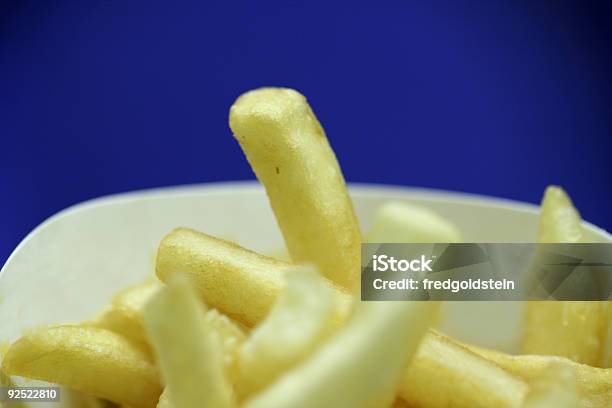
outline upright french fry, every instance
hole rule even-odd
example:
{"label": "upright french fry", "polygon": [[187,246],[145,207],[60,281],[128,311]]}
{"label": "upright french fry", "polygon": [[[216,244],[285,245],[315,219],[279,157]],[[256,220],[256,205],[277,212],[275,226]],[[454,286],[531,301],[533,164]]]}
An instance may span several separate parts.
{"label": "upright french fry", "polygon": [[574,361],[598,367],[602,366],[605,330],[605,315],[603,302],[569,302],[541,301],[528,303],[525,333],[522,350],[524,354],[554,355],[568,358]]}
{"label": "upright french fry", "polygon": [[206,324],[215,334],[219,342],[221,347],[225,372],[232,384],[238,376],[238,363],[240,350],[244,341],[246,340],[246,335],[240,326],[226,316],[220,313],[215,309],[208,309],[205,314],[205,320]]}
{"label": "upright french fry", "polygon": [[572,369],[566,366],[559,367],[552,363],[540,377],[531,382],[529,391],[522,408],[575,408],[580,406],[580,398],[576,389],[576,376]]}
{"label": "upright french fry", "polygon": [[576,377],[576,386],[582,398],[582,406],[602,408],[612,406],[612,369],[604,369],[578,363],[563,357],[534,355],[512,355],[471,345],[461,344],[473,352],[503,368],[508,372],[521,378],[527,382],[531,382],[542,376],[551,365],[557,367],[566,367],[574,372]]}
{"label": "upright french fry", "polygon": [[472,352],[435,331],[430,330],[405,374],[399,393],[402,398],[407,401],[409,406],[435,408],[453,407],[457,408],[520,407],[528,387],[523,381],[508,373],[498,366]]}
{"label": "upright french fry", "polygon": [[283,373],[304,360],[321,343],[332,333],[335,326],[333,316],[336,305],[333,291],[313,267],[297,267],[287,274],[287,284],[267,318],[253,330],[241,349],[239,362],[240,376],[236,388],[241,398],[254,394],[272,382]]}
{"label": "upright french fry", "polygon": [[148,408],[155,405],[161,392],[157,370],[146,353],[122,336],[109,330],[92,327],[67,326],[37,329],[26,334],[12,345],[3,361],[2,370],[9,375],[14,375],[61,384],[82,392],[118,403],[140,408]]}
{"label": "upright french fry", "polygon": [[[252,326],[263,320],[272,307],[284,285],[284,275],[294,265],[252,252],[237,245],[190,229],[181,228],[173,231],[164,238],[160,244],[158,251],[156,267],[157,276],[164,282],[177,273],[184,273],[191,276],[197,290],[207,304],[234,318],[248,326]],[[341,321],[350,309],[351,300],[350,296],[328,281],[338,299],[339,308],[336,313]]]}
{"label": "upright french fry", "polygon": [[341,330],[303,363],[287,373],[268,388],[245,403],[244,408],[300,408],[323,407],[346,408],[373,407],[387,407],[393,402],[397,388],[407,364],[417,348],[424,334],[434,318],[437,307],[433,302],[365,302],[360,304],[346,326]]}
{"label": "upright french fry", "polygon": [[[397,201],[387,201],[378,209],[375,214],[372,226],[365,238],[367,242],[378,243],[443,243],[458,242],[462,239],[458,228],[452,223],[428,208],[413,204]],[[438,314],[438,323],[442,319],[445,309]],[[452,303],[446,302],[444,307],[451,307]]]}
{"label": "upright french fry", "polygon": [[186,277],[177,275],[151,299],[145,308],[145,326],[157,356],[166,385],[171,405],[175,407],[186,408],[209,407],[222,408],[234,406],[231,387],[225,376],[221,354],[221,346],[213,330],[206,325],[203,306],[192,292]]}
{"label": "upright french fry", "polygon": [[538,242],[545,243],[570,243],[581,242],[583,239],[583,233],[580,215],[574,206],[570,198],[562,188],[557,186],[550,186],[546,189],[541,206],[540,223],[538,233]]}
{"label": "upright french fry", "polygon": [[[575,302],[536,301],[527,303],[526,311],[525,332],[522,349],[524,354],[556,355],[569,358],[578,362],[595,366],[602,366],[606,327],[605,304],[601,302]],[[559,187],[552,186],[547,188],[542,204],[538,241],[544,243],[570,243],[581,242],[583,238],[580,216],[565,192]]]}
{"label": "upright french fry", "polygon": [[314,262],[325,276],[342,286],[352,289],[359,283],[360,271],[360,230],[341,170],[322,128],[303,95],[291,89],[277,88],[264,88],[245,93],[231,106],[229,122],[232,130],[256,175],[265,187],[292,259],[297,262]]}
{"label": "upright french fry", "polygon": [[428,208],[399,201],[391,201],[383,204],[376,212],[372,226],[366,237],[368,242],[379,243],[442,243],[459,242],[461,238],[460,233],[456,226]]}

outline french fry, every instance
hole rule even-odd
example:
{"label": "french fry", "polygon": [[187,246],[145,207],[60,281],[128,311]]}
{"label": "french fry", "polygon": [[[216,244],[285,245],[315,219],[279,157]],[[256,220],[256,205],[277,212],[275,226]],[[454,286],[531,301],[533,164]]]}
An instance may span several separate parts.
{"label": "french fry", "polygon": [[472,352],[445,336],[433,330],[430,330],[407,370],[399,389],[399,394],[410,406],[434,408],[453,407],[458,408],[519,407],[527,391],[527,384],[520,379],[508,373],[498,366]]}
{"label": "french fry", "polygon": [[583,233],[580,215],[574,206],[570,198],[562,188],[557,186],[548,186],[545,192],[541,205],[540,223],[538,233],[538,242],[545,243],[570,243],[581,242],[583,239]]}
{"label": "french fry", "polygon": [[243,345],[240,354],[240,379],[236,386],[237,391],[242,399],[259,391],[279,377],[283,372],[287,371],[302,361],[331,334],[336,326],[333,316],[336,305],[333,291],[313,267],[297,267],[287,274],[287,284],[267,318],[252,331],[248,339]]}
{"label": "french fry", "polygon": [[[175,273],[185,273],[192,277],[196,289],[207,304],[250,327],[262,321],[269,312],[283,287],[285,275],[294,265],[250,251],[237,245],[190,229],[180,228],[173,231],[162,240],[158,249],[156,268],[157,275],[162,281],[166,281]],[[327,282],[337,295],[339,307],[336,314],[338,320],[343,320],[349,311],[353,299],[339,287]]]}
{"label": "french fry", "polygon": [[396,398],[396,400],[390,406],[390,408],[411,408],[404,400],[400,398]]}
{"label": "french fry", "polygon": [[532,382],[544,375],[548,367],[566,367],[575,373],[577,389],[581,396],[583,406],[604,408],[612,406],[612,369],[604,369],[578,363],[563,357],[535,355],[512,355],[467,344],[462,344],[455,341],[480,356],[496,364],[512,374],[519,377],[528,382]]}
{"label": "french fry", "polygon": [[234,383],[238,376],[238,368],[239,354],[243,343],[247,337],[245,333],[241,327],[226,316],[220,313],[215,309],[208,309],[205,314],[205,323],[215,334],[220,344],[222,353],[225,372],[230,382]]}
{"label": "french fry", "polygon": [[366,237],[368,242],[379,243],[445,243],[458,242],[462,239],[460,233],[455,225],[428,208],[399,201],[391,201],[383,204],[376,212],[372,226]]}
{"label": "french fry", "polygon": [[[569,358],[578,362],[595,366],[602,366],[606,329],[605,302],[531,301],[526,304],[525,331],[522,347],[523,354],[555,355]],[[567,194],[560,187],[550,186],[546,190],[542,204],[538,241],[544,243],[574,243],[583,241],[583,234],[580,217]]]}
{"label": "french fry", "polygon": [[[4,358],[10,347],[10,343],[4,341],[0,341],[0,387],[15,387],[14,383],[10,376],[5,372],[2,366],[2,362]],[[24,404],[19,401],[14,401],[12,406],[9,408],[24,408]]]}
{"label": "french fry", "polygon": [[522,348],[522,353],[529,354],[552,355],[566,357],[574,361],[598,367],[602,366],[605,330],[605,314],[603,302],[592,302],[541,301],[537,302],[529,302],[527,306],[527,315],[525,323],[525,336]]}
{"label": "french fry", "polygon": [[187,278],[176,274],[148,303],[144,310],[145,325],[159,363],[172,406],[183,408],[209,407],[222,408],[234,406],[232,391],[224,372],[221,354],[221,346],[215,333],[205,322],[204,307],[197,299],[191,289]]}
{"label": "french fry", "polygon": [[607,329],[604,352],[604,367],[608,368],[612,368],[612,301],[605,302],[607,317]]}
{"label": "french fry", "polygon": [[113,297],[109,306],[103,313],[91,322],[93,325],[111,330],[121,334],[133,341],[148,346],[148,341],[143,324],[143,314],[144,306],[148,301],[163,285],[156,279],[150,279],[140,284],[128,287],[122,290]]}
{"label": "french fry", "polygon": [[[144,308],[146,304],[163,286],[157,279],[151,279],[137,285],[126,288],[114,296],[109,307],[90,324],[114,331],[127,337],[138,344],[142,345],[147,352],[151,352],[149,343],[144,324]],[[243,330],[238,324],[213,308],[205,312],[205,322],[216,333],[222,346],[224,364],[228,375],[233,381],[237,373],[237,362],[239,349],[246,336]]]}
{"label": "french fry", "polygon": [[170,398],[169,393],[167,388],[165,388],[161,395],[157,404],[157,408],[171,408],[173,407],[170,401]]}
{"label": "french fry", "polygon": [[523,408],[574,408],[580,406],[580,397],[576,389],[576,376],[572,369],[566,366],[559,367],[554,364],[547,367],[544,373],[530,384],[530,388],[523,405]]}
{"label": "french fry", "polygon": [[272,207],[292,258],[296,262],[313,262],[331,280],[351,290],[358,285],[360,274],[360,253],[361,235],[357,219],[339,165],[322,128],[303,95],[291,89],[279,88],[263,88],[246,93],[239,97],[231,108],[229,120],[231,128],[256,175],[265,187]]}
{"label": "french fry", "polygon": [[64,385],[87,394],[129,406],[147,408],[155,405],[161,392],[157,369],[151,361],[146,353],[122,336],[109,330],[92,327],[68,326],[57,326],[38,329],[27,333],[12,345],[4,359],[2,368],[5,373]]}
{"label": "french fry", "polygon": [[245,403],[244,408],[288,408],[333,407],[338,408],[383,407],[388,406],[394,401],[397,388],[408,363],[433,319],[437,308],[433,302],[365,302],[360,304],[346,326],[299,366],[288,372],[275,383]]}
{"label": "french fry", "polygon": [[[453,224],[428,208],[399,201],[390,201],[385,203],[376,211],[372,226],[365,238],[367,242],[378,243],[443,243],[458,242],[462,239],[458,228]],[[438,324],[442,319],[445,309],[438,315]],[[452,307],[452,303],[445,302],[445,307]]]}
{"label": "french fry", "polygon": [[284,274],[292,265],[250,251],[230,242],[215,238],[190,229],[182,228],[174,230],[161,241],[157,254],[156,271],[158,277],[164,282],[177,273],[184,273],[191,276],[196,288],[207,304],[240,321],[249,326],[253,326],[267,315],[283,285]]}

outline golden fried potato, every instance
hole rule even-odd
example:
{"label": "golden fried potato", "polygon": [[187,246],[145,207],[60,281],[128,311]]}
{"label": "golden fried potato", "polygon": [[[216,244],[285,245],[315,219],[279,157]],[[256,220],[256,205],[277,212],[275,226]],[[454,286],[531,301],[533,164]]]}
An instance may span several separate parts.
{"label": "golden fried potato", "polygon": [[244,330],[235,322],[226,316],[220,313],[215,309],[208,309],[205,314],[205,323],[213,332],[217,338],[221,347],[225,372],[231,383],[235,382],[238,376],[239,353],[243,343],[247,337]]}
{"label": "golden fried potato", "polygon": [[566,357],[574,361],[598,367],[602,366],[606,322],[603,302],[589,302],[541,301],[539,302],[529,302],[527,306],[525,336],[522,347],[522,353],[529,354],[552,355]]}
{"label": "golden fried potato", "polygon": [[279,377],[283,373],[307,358],[317,346],[327,339],[337,326],[333,316],[336,308],[334,292],[313,267],[297,267],[287,274],[287,284],[267,318],[252,331],[248,339],[243,345],[240,352],[240,379],[236,386],[237,391],[242,399],[259,391]]}
{"label": "golden fried potato", "polygon": [[[158,251],[156,267],[157,276],[164,282],[177,273],[185,273],[191,276],[197,290],[207,304],[250,327],[263,320],[272,307],[283,287],[285,274],[293,265],[248,250],[237,245],[190,229],[181,228],[173,231],[164,238],[160,244]],[[336,314],[342,321],[350,309],[351,297],[329,281],[328,283],[338,298],[339,309]]]}
{"label": "golden fried potato", "polygon": [[234,406],[232,390],[223,370],[222,349],[215,332],[206,323],[204,312],[205,308],[198,300],[191,288],[187,277],[175,274],[160,291],[152,297],[145,307],[144,316],[145,325],[149,339],[155,351],[169,395],[171,405],[183,408],[194,408],[204,406],[217,407],[221,408]]}
{"label": "golden fried potato", "polygon": [[529,391],[523,404],[523,408],[575,408],[580,406],[580,399],[576,387],[576,376],[574,371],[570,368],[566,366],[559,367],[553,364],[546,368],[542,375],[530,383]]}
{"label": "golden fried potato", "polygon": [[508,373],[498,366],[466,349],[449,338],[434,331],[430,330],[407,370],[400,386],[399,394],[410,406],[434,408],[452,407],[457,408],[519,407],[527,391],[527,384],[520,379]]}
{"label": "golden fried potato", "polygon": [[339,165],[322,128],[303,95],[291,89],[279,88],[263,88],[246,93],[239,97],[231,108],[229,122],[232,130],[256,175],[265,187],[272,207],[292,258],[295,262],[313,262],[331,280],[349,289],[355,288],[360,282],[360,250],[361,238],[359,226]]}
{"label": "golden fried potato", "polygon": [[159,408],[171,408],[173,407],[171,402],[170,399],[168,388],[165,388],[160,397],[156,407]]}
{"label": "golden fried potato", "polygon": [[[526,311],[525,332],[522,348],[524,354],[556,355],[569,358],[578,362],[595,366],[602,366],[606,328],[605,304],[601,302],[576,302],[535,301],[527,303]],[[583,234],[580,217],[566,193],[559,187],[552,186],[547,188],[542,203],[538,241],[544,243],[574,243],[583,241]]]}
{"label": "golden fried potato", "polygon": [[380,243],[443,243],[460,242],[461,236],[457,227],[453,224],[428,208],[413,204],[397,201],[390,201],[383,204],[376,212],[372,226],[366,237],[367,242]]}
{"label": "golden fried potato", "polygon": [[143,314],[144,306],[148,301],[163,285],[156,279],[151,279],[139,284],[128,287],[122,290],[113,297],[109,307],[99,316],[92,323],[93,325],[111,330],[121,334],[133,341],[148,345],[148,341],[143,323]]}
{"label": "golden fried potato", "polygon": [[27,333],[11,346],[3,361],[2,370],[9,375],[14,375],[61,384],[94,396],[134,407],[148,408],[155,405],[162,390],[159,382],[157,370],[147,354],[121,335],[102,328],[73,326],[58,326],[38,329]]}
{"label": "golden fried potato", "polygon": [[398,385],[409,361],[415,352],[424,334],[433,320],[438,306],[432,302],[361,302],[347,325],[300,365],[283,376],[275,383],[245,403],[244,408],[290,408],[332,407],[336,408],[387,407],[394,401]]}
{"label": "golden fried potato", "polygon": [[604,369],[578,363],[563,357],[534,355],[512,355],[471,345],[461,344],[476,354],[498,365],[508,372],[521,378],[528,382],[531,382],[542,376],[551,365],[558,367],[567,367],[575,373],[577,389],[582,397],[582,406],[603,408],[612,406],[612,369]]}
{"label": "golden fried potato", "polygon": [[[151,279],[137,285],[126,288],[114,296],[109,307],[90,324],[117,332],[142,345],[147,352],[151,352],[144,326],[144,307],[151,297],[164,286],[156,279]],[[206,311],[205,316],[206,324],[214,330],[222,345],[224,364],[228,375],[232,380],[237,376],[237,362],[239,349],[246,336],[241,326],[216,310],[211,309]]]}
{"label": "golden fried potato", "polygon": [[389,408],[411,408],[404,400],[400,398],[396,398],[396,400],[391,404]]}
{"label": "golden fried potato", "polygon": [[222,357],[222,349],[216,334],[206,323],[203,306],[192,291],[187,278],[176,274],[147,304],[144,311],[146,329],[156,354],[169,395],[172,406],[184,408],[210,407],[221,408],[234,406],[232,391],[224,372]]}
{"label": "golden fried potato", "polygon": [[608,368],[612,368],[612,301],[606,301],[605,304],[607,316],[607,322],[606,324],[607,328],[606,333],[606,337],[604,349],[604,367]]}
{"label": "golden fried potato", "polygon": [[555,186],[548,186],[545,192],[541,205],[540,223],[538,233],[538,242],[543,243],[570,243],[581,242],[583,239],[583,233],[580,215],[573,205],[572,201],[565,191],[561,187]]}

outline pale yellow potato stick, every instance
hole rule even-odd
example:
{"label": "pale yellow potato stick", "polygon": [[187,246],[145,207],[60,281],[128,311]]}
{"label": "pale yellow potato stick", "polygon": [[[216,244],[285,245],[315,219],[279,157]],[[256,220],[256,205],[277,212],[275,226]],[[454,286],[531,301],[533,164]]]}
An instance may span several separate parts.
{"label": "pale yellow potato stick", "polygon": [[121,334],[136,342],[147,344],[148,341],[143,324],[143,313],[144,307],[152,295],[154,295],[163,285],[156,279],[151,279],[139,284],[128,287],[122,290],[113,297],[109,306],[103,313],[91,322],[93,325],[111,330]]}
{"label": "pale yellow potato stick", "polygon": [[[10,347],[10,343],[4,340],[0,340],[0,387],[16,387],[9,375],[4,372],[2,366],[2,362],[6,353]],[[11,408],[24,408],[24,404],[18,401],[13,401]]]}
{"label": "pale yellow potato stick", "polygon": [[235,388],[241,399],[260,391],[271,383],[286,371],[295,366],[306,358],[325,340],[331,335],[337,326],[333,317],[336,308],[333,290],[326,283],[314,267],[299,266],[287,274],[287,283],[270,313],[264,321],[254,329],[240,350],[239,366],[240,376]]}
{"label": "pale yellow potato stick", "polygon": [[321,126],[303,95],[292,89],[280,88],[264,88],[245,93],[239,97],[231,108],[229,122],[232,130],[256,175],[265,187],[293,262],[313,262],[327,278],[347,288],[354,289],[360,282],[360,252],[361,236],[359,227],[340,167]]}
{"label": "pale yellow potato stick", "polygon": [[574,243],[583,241],[583,233],[580,215],[574,206],[570,198],[562,188],[557,186],[549,186],[546,190],[541,204],[540,223],[538,233],[538,242],[543,243]]}
{"label": "pale yellow potato stick", "polygon": [[583,399],[583,405],[591,407],[612,407],[612,369],[604,369],[578,363],[563,357],[535,355],[512,355],[467,344],[461,344],[473,352],[500,366],[508,372],[519,377],[528,382],[532,382],[542,375],[551,364],[560,367],[568,367],[576,374],[576,386]]}
{"label": "pale yellow potato stick", "polygon": [[[161,289],[163,284],[156,279],[150,279],[140,284],[126,288],[114,296],[109,307],[99,316],[91,322],[85,323],[111,330],[123,335],[143,346],[147,352],[151,352],[144,326],[144,307],[151,297]],[[215,332],[218,336],[222,345],[224,362],[228,374],[233,380],[237,372],[237,357],[240,346],[246,337],[245,333],[238,324],[214,309],[206,310],[205,318],[206,322]]]}
{"label": "pale yellow potato stick", "polygon": [[581,405],[580,397],[576,388],[576,376],[574,371],[570,368],[566,366],[558,366],[552,363],[540,376],[532,381],[529,386],[529,390],[523,404],[523,408],[575,408]]}
{"label": "pale yellow potato stick", "polygon": [[176,275],[147,303],[144,313],[146,329],[156,354],[171,402],[174,407],[187,408],[207,407],[224,408],[234,406],[231,387],[224,373],[221,352],[221,346],[213,330],[205,324],[204,306],[200,303],[191,289],[187,277]]}
{"label": "pale yellow potato stick", "polygon": [[220,343],[222,352],[224,366],[227,377],[233,383],[236,379],[238,375],[238,362],[240,350],[243,343],[247,337],[242,328],[235,322],[219,312],[215,309],[208,309],[205,314],[205,321],[207,325],[214,333],[217,337]]}
{"label": "pale yellow potato stick", "polygon": [[[524,335],[522,349],[523,354],[556,355],[566,357],[578,362],[595,366],[602,366],[606,328],[605,304],[601,302],[532,301],[527,303]],[[567,194],[560,187],[550,186],[546,190],[541,207],[540,223],[538,241],[542,243],[574,243],[583,241],[583,234],[580,217]]]}
{"label": "pale yellow potato stick", "polygon": [[400,386],[399,393],[409,406],[435,408],[452,407],[458,408],[519,407],[527,391],[527,384],[520,379],[508,373],[495,364],[473,353],[445,336],[430,330],[407,370]]}
{"label": "pale yellow potato stick", "polygon": [[70,326],[59,326],[48,328],[42,328],[27,333],[12,345],[3,361],[2,368],[8,375],[14,375],[61,384],[82,392],[118,403],[140,408],[149,408],[155,405],[162,390],[158,377],[158,371],[148,355],[123,336],[108,330],[92,327]]}
{"label": "pale yellow potato stick", "polygon": [[377,243],[442,243],[459,242],[461,238],[460,232],[455,225],[427,207],[420,206],[415,204],[397,201],[387,201],[378,209],[375,214],[372,226],[366,237],[368,242]]}
{"label": "pale yellow potato stick", "polygon": [[[284,276],[293,265],[248,250],[237,245],[190,229],[181,228],[173,231],[162,240],[158,249],[156,269],[157,275],[162,281],[166,281],[175,273],[184,273],[191,276],[197,290],[207,304],[218,309],[229,316],[249,326],[253,326],[263,320],[272,307],[284,285]],[[327,281],[337,295],[339,306],[338,319],[342,320],[348,313],[352,298],[338,287]]]}
{"label": "pale yellow potato stick", "polygon": [[404,400],[400,398],[396,398],[396,399],[390,406],[390,408],[411,408]]}
{"label": "pale yellow potato stick", "polygon": [[612,301],[605,302],[607,315],[607,324],[606,322],[607,327],[606,340],[604,350],[604,367],[608,368],[612,368]]}
{"label": "pale yellow potato stick", "polygon": [[[453,223],[426,207],[400,201],[387,201],[376,210],[372,225],[365,238],[367,242],[376,243],[443,243],[458,242],[462,239],[459,230]],[[438,315],[437,325],[443,320],[444,308]],[[451,307],[452,303],[444,303],[447,308]]]}
{"label": "pale yellow potato stick", "polygon": [[415,352],[423,336],[433,320],[438,306],[432,302],[363,302],[358,305],[354,314],[343,328],[304,362],[284,375],[280,379],[245,403],[244,408],[290,408],[332,407],[336,408],[387,407],[393,402],[407,364]]}
{"label": "pale yellow potato stick", "polygon": [[170,401],[169,393],[167,388],[165,388],[161,395],[157,404],[157,408],[172,408],[172,405]]}
{"label": "pale yellow potato stick", "polygon": [[528,302],[525,325],[525,335],[522,347],[522,354],[554,355],[568,358],[574,361],[598,367],[602,366],[605,332],[605,314],[603,302],[591,302],[542,301],[538,302]]}

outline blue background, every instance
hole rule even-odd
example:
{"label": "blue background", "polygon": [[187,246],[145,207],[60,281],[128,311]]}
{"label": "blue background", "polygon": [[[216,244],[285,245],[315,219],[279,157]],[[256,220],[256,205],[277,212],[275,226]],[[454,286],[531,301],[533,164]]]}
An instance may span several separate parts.
{"label": "blue background", "polygon": [[306,94],[329,136],[349,181],[402,184],[456,190],[538,202],[546,185],[554,182],[567,188],[585,218],[611,230],[612,167],[609,160],[612,118],[612,10],[609,2],[455,1],[429,1],[363,4],[320,2],[93,1],[4,1],[0,8],[0,265],[24,235],[47,217],[66,206],[101,195],[151,187],[200,182],[254,178],[227,126],[228,107],[241,92],[264,85],[291,86]]}

